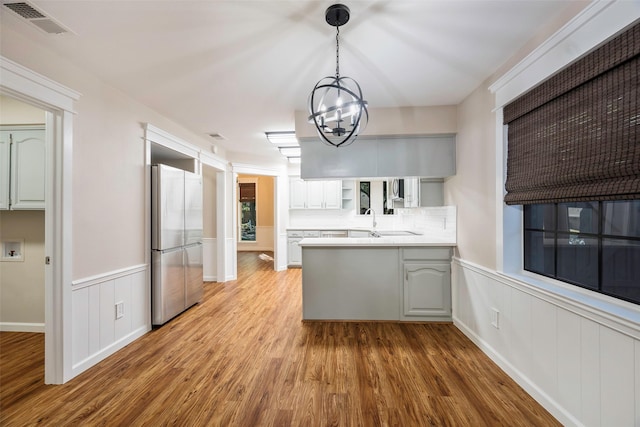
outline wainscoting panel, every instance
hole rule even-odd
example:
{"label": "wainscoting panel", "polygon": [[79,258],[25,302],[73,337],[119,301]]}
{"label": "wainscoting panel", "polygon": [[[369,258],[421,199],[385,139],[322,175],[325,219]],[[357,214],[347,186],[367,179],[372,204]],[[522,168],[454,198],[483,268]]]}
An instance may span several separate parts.
{"label": "wainscoting panel", "polygon": [[[72,355],[74,376],[87,369],[151,330],[150,315],[150,293],[148,277],[148,269],[146,265],[139,265],[74,282],[72,288],[72,328],[73,334]],[[116,319],[116,306],[120,302],[123,307],[123,316]]]}
{"label": "wainscoting panel", "polygon": [[640,426],[640,324],[583,305],[580,301],[557,295],[457,258],[453,262],[452,276],[453,316],[455,325],[472,340],[507,373],[565,425],[612,426]]}

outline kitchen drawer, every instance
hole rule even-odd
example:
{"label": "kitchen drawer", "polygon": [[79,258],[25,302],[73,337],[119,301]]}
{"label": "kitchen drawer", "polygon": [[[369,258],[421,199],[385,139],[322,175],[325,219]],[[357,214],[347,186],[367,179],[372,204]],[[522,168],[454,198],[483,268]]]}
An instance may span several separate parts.
{"label": "kitchen drawer", "polygon": [[348,232],[345,230],[325,230],[321,232],[321,237],[332,238],[344,238],[348,237]]}
{"label": "kitchen drawer", "polygon": [[451,248],[447,247],[431,247],[427,248],[422,247],[418,248],[402,248],[402,260],[443,260],[450,261],[451,257]]}

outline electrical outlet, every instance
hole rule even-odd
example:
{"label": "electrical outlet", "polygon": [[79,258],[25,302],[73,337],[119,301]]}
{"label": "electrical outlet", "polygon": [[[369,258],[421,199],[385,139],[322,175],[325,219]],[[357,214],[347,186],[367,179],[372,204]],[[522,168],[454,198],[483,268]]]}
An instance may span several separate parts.
{"label": "electrical outlet", "polygon": [[118,319],[122,318],[124,315],[124,303],[122,302],[117,302],[115,305],[115,318]]}
{"label": "electrical outlet", "polygon": [[498,310],[495,308],[491,308],[491,324],[497,329],[499,329],[499,310]]}

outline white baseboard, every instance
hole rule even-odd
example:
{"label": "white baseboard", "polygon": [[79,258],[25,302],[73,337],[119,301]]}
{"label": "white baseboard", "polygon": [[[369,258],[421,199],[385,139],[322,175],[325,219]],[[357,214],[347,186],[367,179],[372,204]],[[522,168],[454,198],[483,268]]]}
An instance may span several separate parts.
{"label": "white baseboard", "polygon": [[145,325],[132,332],[121,339],[102,349],[98,352],[75,364],[72,368],[72,378],[78,375],[89,368],[95,365],[144,335],[152,329]]}
{"label": "white baseboard", "polygon": [[45,333],[45,323],[28,323],[6,322],[0,322],[0,332],[22,332]]}
{"label": "white baseboard", "polygon": [[217,276],[203,276],[203,281],[206,282],[216,282],[217,280]]}

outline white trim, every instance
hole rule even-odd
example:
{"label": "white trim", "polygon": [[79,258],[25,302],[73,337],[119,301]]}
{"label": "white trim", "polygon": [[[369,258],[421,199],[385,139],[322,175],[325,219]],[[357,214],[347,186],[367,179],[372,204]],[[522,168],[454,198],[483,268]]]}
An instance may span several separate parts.
{"label": "white trim", "polygon": [[509,275],[488,269],[482,266],[454,257],[452,262],[464,268],[489,278],[494,281],[521,291],[585,318],[635,339],[640,340],[640,308],[636,305],[602,295],[593,293],[571,285],[564,285],[560,282],[555,283],[536,280],[532,277]]}
{"label": "white trim", "polygon": [[0,55],[0,71],[2,79],[0,86],[10,94],[15,95],[24,99],[25,96],[30,98],[31,103],[35,103],[39,106],[52,106],[70,112],[74,112],[74,102],[80,98],[81,94],[23,66],[5,57]]}
{"label": "white trim", "polygon": [[558,31],[535,49],[521,61],[492,84],[488,89],[496,95],[495,104],[496,108],[500,108],[589,51],[622,29],[631,24],[640,17],[640,1],[614,0],[612,1],[593,1]]}
{"label": "white trim", "polygon": [[224,159],[218,156],[212,154],[205,151],[200,151],[199,156],[200,161],[205,165],[212,167],[219,171],[226,171],[227,169],[228,162]]}
{"label": "white trim", "polygon": [[173,135],[163,130],[148,123],[144,123],[145,133],[145,139],[152,142],[168,148],[193,158],[199,160],[201,150],[196,146]]}
{"label": "white trim", "polygon": [[280,175],[281,171],[277,169],[241,163],[231,163],[231,171],[236,174],[253,175],[271,176],[275,176]]}
{"label": "white trim", "polygon": [[45,193],[45,254],[51,258],[51,264],[45,266],[45,384],[61,384],[73,377],[71,366],[72,362],[71,286],[73,249],[72,229],[72,176],[73,154],[73,121],[75,101],[80,98],[80,94],[4,57],[0,56],[0,93],[9,95],[46,110],[46,130],[47,148],[46,152],[47,178]]}
{"label": "white trim", "polygon": [[45,323],[30,323],[8,322],[0,322],[0,331],[5,332],[16,332],[39,333],[45,333]]}
{"label": "white trim", "polygon": [[145,271],[147,270],[148,266],[147,264],[140,264],[96,275],[72,281],[72,287],[74,291],[82,288],[91,286],[108,281],[112,280],[132,274]]}

